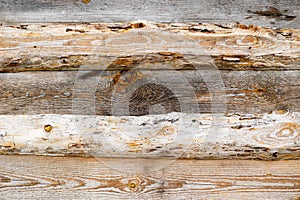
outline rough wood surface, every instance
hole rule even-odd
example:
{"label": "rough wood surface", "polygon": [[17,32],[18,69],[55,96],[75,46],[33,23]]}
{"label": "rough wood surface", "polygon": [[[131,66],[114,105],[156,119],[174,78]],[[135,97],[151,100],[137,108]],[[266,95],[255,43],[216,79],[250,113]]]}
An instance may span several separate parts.
{"label": "rough wood surface", "polygon": [[[0,170],[0,199],[252,199],[300,199],[300,114],[299,110],[300,70],[300,4],[298,0],[279,1],[260,0],[214,0],[120,1],[86,0],[70,1],[22,0],[8,1],[0,0],[0,155]],[[31,155],[56,156],[60,157],[35,157]],[[227,161],[206,159],[241,159]]]}
{"label": "rough wood surface", "polygon": [[[254,200],[258,199],[273,200],[277,199],[296,200],[300,198],[300,161],[275,161],[271,162],[230,160],[212,161],[179,160],[163,169],[158,171],[145,171],[142,173],[135,173],[135,168],[131,168],[131,173],[126,173],[114,170],[103,164],[110,161],[112,159],[104,159],[98,160],[91,158],[73,158],[18,156],[0,156],[0,189],[1,199],[47,199],[51,200],[62,199],[152,199],[210,199],[214,200],[221,199],[230,200],[234,199],[238,200],[241,199]],[[126,163],[135,160],[123,159],[121,163]]]}
{"label": "rough wood surface", "polygon": [[178,0],[169,0],[163,1],[155,0],[147,1],[133,0],[129,2],[122,0],[112,0],[108,1],[98,0],[64,0],[66,1],[54,0],[50,1],[46,0],[16,0],[12,1],[0,0],[0,20],[7,23],[18,22],[24,23],[31,22],[124,22],[142,20],[161,22],[192,22],[229,23],[238,21],[242,23],[274,27],[299,28],[299,15],[300,5],[298,0],[280,0],[276,1],[264,0],[213,0],[209,1],[203,0],[190,0],[186,1]]}
{"label": "rough wood surface", "polygon": [[[204,70],[217,71],[220,75],[218,81],[224,84],[222,97],[228,99],[227,112],[233,112],[238,110],[242,113],[262,113],[277,110],[299,111],[299,30],[275,30],[238,24],[227,27],[209,24],[203,25],[189,23],[183,24],[125,23],[120,24],[37,24],[6,26],[1,26],[2,47],[1,45],[0,72],[7,72],[58,70],[81,70],[82,83],[86,84],[85,89],[90,90],[88,80],[94,80],[101,75],[100,88],[96,94],[97,103],[96,114],[105,115],[111,115],[111,92],[116,83],[122,77],[122,81],[129,85],[140,79],[146,78],[137,70],[153,70],[152,75],[164,74],[174,88],[185,88],[183,84],[173,74],[178,71],[184,77],[188,79],[189,83],[195,90],[195,94],[201,113],[207,113],[211,111],[211,96],[219,91],[210,91],[207,87],[207,81],[194,73],[201,71],[206,75],[212,76]],[[4,114],[31,114],[46,113],[71,114],[71,104],[75,81],[75,73],[26,73],[18,75],[10,74],[1,75],[2,101],[4,105],[0,111]],[[173,94],[160,87],[150,87],[137,92],[136,99],[131,100],[133,105],[139,104],[141,92],[154,91],[156,95],[165,94],[163,100],[170,102],[166,112],[179,111],[177,99]],[[147,113],[147,109],[137,106],[130,114],[139,115]],[[227,72],[246,70],[249,72]],[[210,82],[217,81],[214,76]],[[188,102],[194,99],[188,96]],[[145,100],[149,101],[148,97],[144,95]]]}
{"label": "rough wood surface", "polygon": [[32,24],[4,25],[0,26],[0,72],[13,72],[39,70],[76,70],[81,66],[85,66],[85,70],[90,69],[98,70],[105,69],[113,70],[133,68],[140,64],[143,69],[166,69],[166,66],[172,66],[172,69],[190,69],[196,64],[200,66],[212,65],[222,70],[299,70],[299,48],[300,42],[299,29],[277,29],[263,28],[252,25],[234,24],[227,26],[208,24],[188,23],[159,24],[155,23],[114,23],[110,24]]}
{"label": "rough wood surface", "polygon": [[[92,155],[111,157],[128,156],[133,157],[162,156],[192,158],[208,158],[279,159],[299,159],[299,70],[299,29],[273,29],[235,24],[229,26],[188,23],[166,24],[137,22],[139,23],[85,24],[38,24],[4,25],[0,27],[2,40],[0,64],[1,77],[1,102],[2,126],[2,153],[49,155],[74,155],[85,156]],[[139,135],[138,130],[150,135],[156,133],[162,137],[151,142],[144,138],[134,139],[132,141],[122,138],[122,129]],[[88,138],[81,138],[72,127],[72,114],[76,114],[75,118],[85,114],[84,121],[74,122],[91,134],[87,134]],[[139,90],[133,90],[129,99],[116,101],[112,95],[114,91],[118,94],[131,89],[131,86],[138,84],[140,80],[146,80],[140,84]],[[225,121],[217,121],[206,115],[199,115],[196,120],[192,118],[198,115],[190,113],[211,113],[226,114]],[[152,77],[165,77],[166,85],[144,84]],[[177,114],[183,120],[169,119],[170,115],[165,113],[182,112]],[[105,143],[102,133],[111,133],[117,133]],[[289,111],[290,114],[279,116],[265,113],[275,111],[284,113]],[[49,124],[53,124],[54,130],[45,131],[40,129]],[[126,115],[164,114],[132,118]],[[178,135],[169,133],[183,134],[176,140],[163,137]],[[208,131],[210,123],[215,125],[213,135]],[[128,104],[129,112],[124,114],[122,108]],[[200,125],[199,129],[192,126],[198,121]],[[58,114],[56,115],[38,115],[30,116],[30,114]],[[195,145],[194,135],[200,134]],[[183,92],[178,94],[173,92],[170,88]],[[123,117],[110,117],[106,115],[123,115]],[[114,151],[120,147],[124,152]],[[120,144],[113,148],[109,144]],[[96,121],[102,121],[99,128]],[[190,109],[183,109],[184,104]],[[12,122],[17,122],[12,129]],[[120,107],[113,104],[124,104]],[[13,116],[7,114],[23,114]],[[164,142],[170,142],[166,147]],[[216,96],[218,101],[213,101]]]}
{"label": "rough wood surface", "polygon": [[[149,106],[159,105],[163,105],[164,109],[155,111],[157,115],[170,112],[209,113],[218,111],[221,113],[231,113],[235,112],[247,114],[264,113],[271,112],[277,110],[295,111],[299,112],[300,98],[300,70],[286,71],[220,71],[220,77],[215,77],[209,72],[201,71],[200,75],[191,70],[178,71],[154,70],[149,76],[149,71],[141,70],[132,70],[122,74],[122,79],[115,85],[114,81],[119,73],[119,71],[99,71],[96,73],[89,71],[83,71],[81,74],[75,71],[49,72],[4,73],[0,74],[0,114],[78,114],[117,115],[113,110],[114,97],[118,89],[145,79],[150,76],[154,78],[163,76],[166,80],[165,83],[158,85],[141,85],[134,90],[127,92],[131,95],[128,101],[124,100],[117,102],[125,104],[129,103],[130,110],[129,115],[142,115],[149,114]],[[208,85],[219,81],[225,85],[218,90],[209,90]],[[197,109],[184,110],[181,106],[193,104],[198,103]],[[84,110],[86,104],[90,105],[93,101],[95,104],[95,112]],[[73,106],[81,96],[82,99],[82,108],[78,107],[73,110]],[[191,87],[193,91],[185,93],[186,88]],[[222,99],[214,101],[214,94]],[[185,97],[185,102],[179,102]],[[158,81],[151,81],[157,84]],[[178,94],[174,93],[177,89]],[[96,88],[94,92],[92,88]],[[169,90],[173,88],[174,91]]]}
{"label": "rough wood surface", "polygon": [[0,145],[2,154],[23,154],[42,155],[75,156],[116,157],[138,157],[148,158],[167,157],[173,159],[181,158],[214,159],[258,159],[265,160],[288,159],[300,159],[300,113],[286,113],[279,112],[261,115],[242,115],[234,114],[227,116],[193,114],[173,113],[161,115],[133,116],[93,116],[71,115],[0,115],[1,135]]}

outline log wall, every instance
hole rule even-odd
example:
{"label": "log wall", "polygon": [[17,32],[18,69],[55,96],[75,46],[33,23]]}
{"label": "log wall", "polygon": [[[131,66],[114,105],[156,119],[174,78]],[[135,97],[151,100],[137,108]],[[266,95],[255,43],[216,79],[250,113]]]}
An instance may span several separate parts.
{"label": "log wall", "polygon": [[209,199],[299,199],[300,117],[300,56],[299,1],[241,0],[138,1],[68,0],[64,1],[26,0],[0,1],[0,184],[0,199]]}

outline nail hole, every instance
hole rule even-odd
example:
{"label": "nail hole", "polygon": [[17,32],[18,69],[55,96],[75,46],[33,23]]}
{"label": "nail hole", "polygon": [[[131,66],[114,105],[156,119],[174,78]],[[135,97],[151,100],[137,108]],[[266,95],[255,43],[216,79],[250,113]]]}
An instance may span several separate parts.
{"label": "nail hole", "polygon": [[278,152],[274,152],[273,154],[272,152],[272,156],[276,158],[278,157]]}

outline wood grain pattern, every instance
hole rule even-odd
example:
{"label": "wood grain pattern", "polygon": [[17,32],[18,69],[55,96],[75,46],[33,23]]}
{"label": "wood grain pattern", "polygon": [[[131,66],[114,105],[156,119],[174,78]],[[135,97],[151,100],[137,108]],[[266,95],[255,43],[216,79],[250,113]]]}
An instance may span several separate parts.
{"label": "wood grain pattern", "polygon": [[299,28],[299,1],[295,0],[281,0],[277,1],[261,0],[212,0],[208,2],[204,0],[191,0],[187,1],[175,0],[158,1],[160,0],[144,1],[134,0],[129,2],[116,0],[107,1],[97,0],[86,1],[78,0],[70,0],[64,1],[54,0],[50,1],[44,0],[22,0],[9,1],[1,0],[0,3],[1,10],[0,15],[0,21],[11,23],[16,22],[20,23],[37,22],[126,22],[130,21],[143,20],[161,22],[199,22],[222,23],[229,23],[238,21],[247,24],[254,24],[262,26],[267,26],[275,28],[281,27],[290,28]]}
{"label": "wood grain pattern", "polygon": [[[126,173],[114,170],[104,165],[109,159],[101,159],[100,161],[92,158],[70,158],[48,157],[16,156],[0,156],[0,195],[6,199],[126,199],[231,199],[246,199],[250,200],[259,199],[266,199],[270,200],[281,199],[296,200],[300,195],[300,161],[272,161],[274,162],[232,160],[228,161],[194,160],[178,160],[164,169],[152,172],[146,171],[137,175],[132,167],[132,173]],[[121,163],[131,162],[127,159],[123,159]]]}
{"label": "wood grain pattern", "polygon": [[300,113],[285,113],[279,111],[271,114],[257,115],[252,114],[244,115],[233,114],[228,116],[175,113],[161,115],[133,116],[100,116],[66,115],[0,115],[1,135],[0,145],[2,154],[20,154],[43,155],[72,156],[117,157],[149,158],[166,157],[171,159],[184,158],[211,159],[230,159],[234,158],[243,159],[275,160],[282,159],[300,159]]}
{"label": "wood grain pattern", "polygon": [[136,23],[87,24],[32,24],[4,25],[0,26],[0,72],[14,72],[40,70],[77,70],[84,65],[85,69],[101,70],[108,69],[113,70],[133,68],[138,65],[145,69],[167,69],[166,67],[172,65],[172,69],[190,69],[197,65],[201,68],[208,65],[216,66],[219,70],[299,70],[299,40],[299,29],[277,29],[263,28],[252,25],[235,24],[224,26],[215,24],[181,23],[165,24],[140,22]]}
{"label": "wood grain pattern", "polygon": [[[151,82],[157,86],[151,85],[142,85],[136,86],[136,90],[132,89],[128,91],[129,99],[118,100],[118,103],[125,105],[128,101],[130,109],[129,115],[142,115],[149,114],[149,106],[159,105],[163,108],[151,113],[158,114],[183,111],[190,113],[212,113],[210,112],[230,113],[237,112],[241,114],[255,114],[271,112],[277,110],[295,111],[299,112],[300,98],[300,78],[299,80],[300,71],[263,71],[259,72],[255,71],[219,71],[221,80],[208,72],[202,71],[199,75],[193,70],[176,71],[164,70],[153,70],[149,76],[149,71],[141,70],[130,70],[121,74],[121,78],[117,83],[113,83],[120,71],[85,71],[77,76],[78,72],[42,72],[4,73],[0,74],[0,100],[1,104],[0,111],[1,114],[81,114],[114,115],[112,104],[117,101],[114,98],[119,89],[128,85],[132,85],[138,81],[142,83],[148,77],[160,77],[163,75],[166,81],[163,83],[156,81]],[[208,85],[218,81],[224,83],[224,87],[219,90],[209,90]],[[95,102],[95,113],[83,109],[87,103]],[[82,102],[82,108],[72,109],[72,104],[80,98],[85,98]],[[197,103],[198,110],[184,110],[181,106],[187,105]],[[185,93],[186,88],[190,87],[194,91]],[[214,94],[222,99],[214,101]],[[80,84],[82,86],[75,86],[75,83]],[[180,99],[184,99],[184,102],[179,102]],[[81,78],[79,75],[83,75],[85,77]],[[217,110],[212,110],[215,106]],[[177,90],[178,94],[173,92]],[[91,90],[95,87],[95,91]]]}
{"label": "wood grain pattern", "polygon": [[8,1],[0,0],[0,155],[0,199],[252,199],[300,199],[300,95],[300,50],[300,4],[298,0],[277,1],[263,0],[187,0],[146,1],[98,0],[20,0]]}

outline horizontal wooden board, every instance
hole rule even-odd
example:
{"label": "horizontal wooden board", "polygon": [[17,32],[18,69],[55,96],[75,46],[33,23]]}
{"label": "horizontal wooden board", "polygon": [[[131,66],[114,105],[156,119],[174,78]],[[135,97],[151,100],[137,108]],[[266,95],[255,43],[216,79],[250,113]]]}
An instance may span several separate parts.
{"label": "horizontal wooden board", "polygon": [[278,111],[271,114],[257,115],[251,114],[245,115],[233,114],[224,116],[216,115],[172,113],[160,115],[134,116],[104,116],[70,115],[0,115],[1,136],[0,149],[2,154],[21,154],[42,155],[75,156],[150,158],[166,157],[172,160],[180,158],[213,159],[255,159],[266,160],[289,159],[300,159],[300,112],[286,113]]}
{"label": "horizontal wooden board", "polygon": [[[159,109],[153,114],[160,114],[172,112],[201,113],[226,113],[255,114],[271,112],[275,110],[299,111],[300,99],[300,71],[205,71],[185,70],[181,71],[171,70],[157,70],[153,71],[141,70],[130,70],[121,74],[117,71],[87,71],[39,72],[5,73],[0,74],[0,99],[1,105],[0,114],[56,114],[113,115],[117,114],[116,106],[129,104],[129,113],[121,112],[117,115],[142,115],[149,114],[149,107],[159,106],[164,109]],[[122,95],[129,98],[117,98],[121,89],[127,89]],[[220,83],[220,87],[214,88],[214,83]],[[92,111],[84,109],[88,107],[96,108]]]}
{"label": "horizontal wooden board", "polygon": [[[112,159],[74,158],[44,157],[20,156],[0,156],[0,192],[1,196],[10,199],[47,199],[51,200],[62,199],[162,199],[231,199],[245,199],[249,200],[264,199],[268,200],[281,199],[297,200],[300,196],[300,161],[280,161],[266,162],[262,161],[220,160],[213,161],[209,160],[179,160],[163,169],[152,172],[146,170],[142,173],[135,173],[135,168],[131,168],[131,173],[126,173],[118,171],[104,165]],[[124,159],[120,159],[120,163],[127,163],[135,160]]]}
{"label": "horizontal wooden board", "polygon": [[230,1],[224,0],[213,0],[209,1],[201,0],[190,0],[186,1],[178,0],[171,0],[161,1],[157,0],[145,1],[134,0],[129,2],[122,0],[112,0],[108,1],[96,0],[68,0],[64,1],[54,0],[50,1],[44,0],[21,0],[9,1],[1,0],[0,5],[1,9],[0,14],[0,21],[8,23],[19,22],[17,23],[40,22],[126,22],[130,21],[143,20],[161,22],[192,22],[229,23],[238,21],[247,24],[254,24],[262,26],[294,28],[299,28],[299,12],[300,8],[299,1],[295,0],[280,0],[276,1],[262,0],[234,0]]}
{"label": "horizontal wooden board", "polygon": [[215,24],[181,23],[164,24],[139,22],[135,23],[87,24],[30,24],[4,25],[0,26],[0,72],[12,72],[46,70],[78,70],[81,66],[85,69],[103,70],[108,68],[112,70],[134,68],[138,66],[145,69],[180,69],[189,69],[194,68],[201,69],[208,66],[222,70],[299,70],[300,62],[299,52],[300,30],[262,28],[254,25],[248,26],[239,23],[226,26]]}

